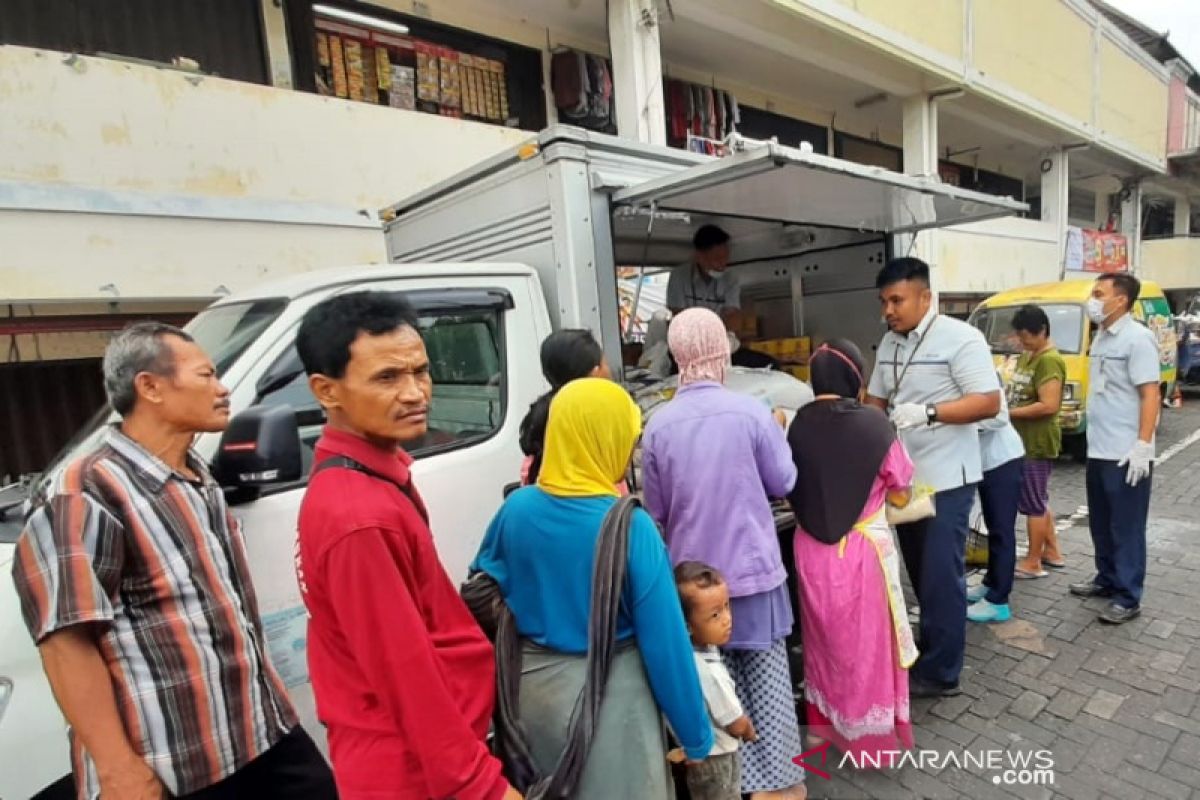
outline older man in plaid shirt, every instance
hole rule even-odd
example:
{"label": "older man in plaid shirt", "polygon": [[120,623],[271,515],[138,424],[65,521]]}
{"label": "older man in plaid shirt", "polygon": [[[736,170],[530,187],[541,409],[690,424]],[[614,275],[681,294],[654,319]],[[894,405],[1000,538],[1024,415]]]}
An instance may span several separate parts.
{"label": "older man in plaid shirt", "polygon": [[99,448],[68,465],[35,509],[18,544],[14,577],[28,627],[39,648],[50,684],[70,726],[73,770],[80,798],[243,797],[336,798],[331,771],[298,722],[281,682],[269,662],[240,532],[218,487],[190,446],[196,433],[224,430],[229,418],[229,397],[206,353],[181,329],[143,322],[120,333],[108,347],[104,361],[106,392],[123,421],[107,430]]}

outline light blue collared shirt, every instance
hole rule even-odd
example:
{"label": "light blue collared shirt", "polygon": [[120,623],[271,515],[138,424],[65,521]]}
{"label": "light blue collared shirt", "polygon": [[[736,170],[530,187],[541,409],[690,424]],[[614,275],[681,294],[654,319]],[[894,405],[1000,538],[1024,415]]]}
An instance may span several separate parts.
{"label": "light blue collared shirt", "polygon": [[[929,404],[957,400],[966,395],[999,392],[1001,387],[986,340],[976,328],[955,318],[938,314],[932,307],[918,327],[904,336],[891,331],[885,334],[878,349],[877,362],[869,383],[869,395],[887,400],[890,408],[906,403]],[[982,474],[979,434],[975,424],[959,425],[936,424],[901,431],[900,436],[916,466],[916,483],[929,485],[939,492],[980,482]]]}
{"label": "light blue collared shirt", "polygon": [[1001,392],[1001,411],[996,417],[978,423],[980,442],[982,471],[986,473],[1015,459],[1025,456],[1025,449],[1021,438],[1011,423],[1007,402]]}
{"label": "light blue collared shirt", "polygon": [[1119,460],[1129,453],[1138,438],[1140,419],[1140,396],[1137,387],[1160,382],[1160,364],[1157,341],[1150,330],[1126,314],[1108,328],[1099,327],[1091,344],[1089,364],[1089,390],[1086,410],[1088,455],[1090,459]]}

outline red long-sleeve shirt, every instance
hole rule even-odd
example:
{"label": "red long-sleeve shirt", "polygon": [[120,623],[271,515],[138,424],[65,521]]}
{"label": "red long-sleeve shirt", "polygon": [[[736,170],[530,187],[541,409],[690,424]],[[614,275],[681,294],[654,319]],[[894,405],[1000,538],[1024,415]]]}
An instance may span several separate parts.
{"label": "red long-sleeve shirt", "polygon": [[[331,755],[340,794],[344,800],[359,798],[495,800],[508,788],[499,763],[483,744],[494,703],[494,661],[492,647],[478,627],[440,563],[423,513],[394,484],[351,469],[328,469],[312,479],[300,510],[296,569],[309,614],[308,659],[320,719],[328,728]],[[314,463],[342,454],[411,489],[408,454],[381,449],[351,434],[327,427],[316,447]]]}

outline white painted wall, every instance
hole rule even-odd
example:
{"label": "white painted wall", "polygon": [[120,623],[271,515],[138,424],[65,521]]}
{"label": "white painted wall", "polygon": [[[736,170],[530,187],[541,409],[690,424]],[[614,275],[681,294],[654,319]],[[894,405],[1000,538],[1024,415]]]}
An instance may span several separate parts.
{"label": "white painted wall", "polygon": [[1164,290],[1200,288],[1200,239],[1187,237],[1156,239],[1142,242],[1142,256],[1140,277],[1156,281]]}
{"label": "white painted wall", "polygon": [[211,297],[219,285],[235,291],[272,275],[349,263],[379,262],[386,256],[374,211],[530,137],[528,132],[108,60],[5,46],[0,47],[0,254],[0,299],[25,302],[112,297],[98,287],[114,283],[122,299]]}
{"label": "white painted wall", "polygon": [[988,294],[1025,285],[1059,280],[1062,260],[1059,250],[1057,227],[1053,222],[1014,218],[988,221],[939,230],[935,245],[934,278],[936,289],[943,293],[969,293]]}

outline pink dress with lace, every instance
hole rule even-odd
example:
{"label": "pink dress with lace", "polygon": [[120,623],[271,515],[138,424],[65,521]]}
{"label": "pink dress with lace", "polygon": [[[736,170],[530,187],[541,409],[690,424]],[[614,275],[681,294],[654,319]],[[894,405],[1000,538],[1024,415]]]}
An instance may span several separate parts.
{"label": "pink dress with lace", "polygon": [[858,523],[838,545],[822,544],[798,527],[793,544],[798,576],[804,656],[808,732],[832,742],[840,751],[854,755],[856,763],[879,763],[880,753],[910,748],[913,744],[907,668],[916,656],[899,588],[898,558],[891,533],[881,511],[887,490],[907,488],[912,480],[913,464],[898,441],[884,459]]}

